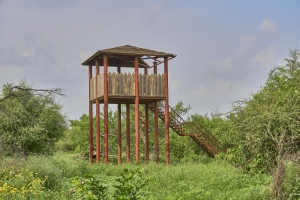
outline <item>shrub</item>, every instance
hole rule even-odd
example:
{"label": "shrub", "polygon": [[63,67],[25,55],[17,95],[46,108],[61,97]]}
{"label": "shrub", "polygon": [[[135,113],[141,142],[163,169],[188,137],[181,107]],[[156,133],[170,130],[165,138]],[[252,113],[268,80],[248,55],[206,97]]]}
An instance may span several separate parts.
{"label": "shrub", "polygon": [[95,200],[98,199],[107,199],[111,198],[121,200],[129,200],[144,199],[149,198],[149,194],[142,190],[148,183],[149,179],[144,176],[141,169],[128,169],[124,168],[120,176],[114,177],[116,176],[98,175],[86,175],[83,177],[78,177],[71,178],[69,183],[71,187],[70,192],[70,196],[74,198]]}
{"label": "shrub", "polygon": [[9,167],[4,167],[0,169],[0,198],[6,199],[10,199],[15,198],[24,199],[28,198],[31,199],[38,196],[41,193],[45,190],[44,184],[45,180],[35,177],[33,172],[26,168],[23,168],[15,166],[7,166]]}
{"label": "shrub", "polygon": [[281,199],[296,200],[300,199],[300,166],[292,161],[287,161],[289,162],[284,163],[283,169],[281,172],[279,181],[276,188],[274,186],[274,192],[273,190],[274,195],[277,199]]}

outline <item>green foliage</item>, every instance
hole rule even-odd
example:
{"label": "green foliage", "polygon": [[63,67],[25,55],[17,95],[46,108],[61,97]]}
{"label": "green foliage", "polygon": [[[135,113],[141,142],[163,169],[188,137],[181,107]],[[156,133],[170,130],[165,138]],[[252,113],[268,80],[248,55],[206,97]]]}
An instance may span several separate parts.
{"label": "green foliage", "polygon": [[66,151],[66,152],[70,151],[77,152],[86,152],[88,148],[88,137],[89,129],[88,131],[89,125],[89,120],[88,122],[89,117],[87,114],[83,114],[79,119],[71,120],[70,121],[70,129],[66,130],[64,134],[64,137],[56,143],[56,148],[61,151]]}
{"label": "green foliage", "polygon": [[142,189],[144,187],[148,184],[149,179],[144,177],[142,170],[138,168],[134,169],[129,169],[125,168],[121,174],[117,177],[110,177],[103,175],[86,175],[82,178],[83,177],[75,177],[71,179],[71,196],[80,199],[109,199],[111,198],[121,200],[130,200],[145,199],[148,193],[143,192]]}
{"label": "green foliage", "polygon": [[71,193],[70,193],[72,197],[77,199],[100,200],[108,199],[107,194],[108,186],[103,182],[107,181],[107,177],[98,175],[94,176],[90,175],[86,175],[85,177],[75,177],[71,179],[71,184],[72,188],[71,189]]}
{"label": "green foliage", "polygon": [[[79,119],[70,120],[70,129],[65,132],[65,137],[60,140],[56,145],[57,149],[63,151],[71,151],[79,153],[83,153],[87,152],[88,142],[88,123],[89,123],[87,114],[83,114]],[[170,145],[172,162],[176,162],[186,161],[190,158],[195,161],[199,160],[197,156],[203,154],[201,149],[197,145],[191,138],[180,137],[175,133],[171,131],[170,133],[171,141]],[[117,155],[117,114],[117,110],[113,111],[109,110],[108,116],[109,120],[109,153],[113,155]],[[154,134],[154,114],[149,110],[149,132],[150,160],[154,160],[155,156],[154,147],[154,137],[150,135]],[[165,147],[165,126],[160,119],[159,130],[159,141],[160,161],[164,163]],[[145,113],[144,112],[144,106],[140,106],[140,151],[145,152],[145,145],[144,124]],[[121,117],[121,129],[123,145],[123,152],[125,152],[126,146],[125,142],[126,140],[126,113],[125,106],[122,106]],[[183,116],[187,116],[191,108],[189,105],[185,105],[181,100],[172,108],[178,113]],[[134,131],[135,131],[134,107],[131,104],[130,109],[130,131],[132,136],[130,137],[131,145],[135,143]],[[101,111],[100,120],[101,143],[103,144],[103,114]],[[131,147],[131,157],[135,158],[135,149]],[[94,122],[93,132],[94,144],[95,142],[95,124]]]}
{"label": "green foliage", "polygon": [[211,161],[211,157],[210,159],[195,142],[189,137],[183,137],[171,132],[170,139],[171,164],[195,163],[206,163]]}
{"label": "green foliage", "polygon": [[14,199],[18,198],[23,199],[36,199],[39,195],[45,191],[45,187],[44,186],[45,180],[35,177],[33,172],[26,168],[22,168],[17,166],[8,166],[0,168],[0,199]]}
{"label": "green foliage", "polygon": [[129,170],[125,168],[121,174],[120,177],[116,178],[116,180],[117,184],[113,186],[117,189],[116,190],[113,196],[115,199],[122,200],[129,200],[146,199],[146,193],[142,191],[142,188],[146,186],[149,182],[149,178],[145,178],[143,174],[141,169],[138,168],[134,170],[134,169]]}
{"label": "green foliage", "polygon": [[291,52],[291,59],[287,59],[287,66],[280,67],[276,67],[270,72],[266,84],[256,93],[246,100],[237,102],[233,110],[229,116],[233,130],[236,134],[233,139],[237,147],[228,151],[234,155],[232,161],[237,165],[242,166],[245,170],[250,171],[271,172],[277,165],[277,158],[286,153],[291,153],[299,151],[300,133],[299,135],[300,125],[299,120],[300,114],[299,110],[300,100],[300,96],[298,91],[300,91],[300,67],[299,58],[300,54],[297,49]]}
{"label": "green foliage", "polygon": [[30,153],[48,153],[52,151],[56,141],[63,136],[63,133],[66,127],[66,119],[61,113],[62,107],[56,103],[53,95],[49,94],[37,94],[25,83],[21,81],[20,86],[23,90],[12,90],[13,84],[6,84],[2,86],[2,90],[0,93],[0,97],[10,97],[0,102],[0,152],[4,155],[14,156],[19,155],[26,155]]}
{"label": "green foliage", "polygon": [[175,166],[163,167],[165,166],[152,166],[151,170],[153,175],[148,187],[149,191],[156,191],[155,195],[156,199],[224,199],[266,199],[267,195],[264,192],[270,182],[270,177],[265,175],[260,175],[254,176],[243,174],[238,170],[225,162],[213,161],[207,164],[183,164]]}
{"label": "green foliage", "polygon": [[[205,162],[205,163],[210,161],[210,159],[202,150],[197,143],[195,143],[190,137],[186,137],[178,136],[172,129],[170,132],[170,149],[171,161],[173,164],[178,163],[182,163],[193,162],[197,163],[201,162]],[[179,101],[172,109],[182,117],[187,115],[187,120],[185,121],[192,122],[201,123],[204,121],[198,121],[194,119],[198,117],[204,118],[200,115],[194,115],[188,116],[191,109],[191,105],[186,105],[181,101]]]}
{"label": "green foliage", "polygon": [[184,101],[178,101],[176,105],[173,107],[172,108],[174,111],[182,117],[184,117],[184,116],[188,115],[188,114],[192,107],[190,105],[186,105],[182,102]]}
{"label": "green foliage", "polygon": [[[83,115],[78,118],[80,119],[76,119],[70,120],[70,127],[69,129],[65,131],[65,134],[63,138],[59,141],[56,144],[57,149],[61,151],[68,151],[80,153],[86,153],[88,149],[89,122],[89,117],[87,114],[83,114]],[[109,148],[113,151],[117,151],[117,139],[116,135],[117,119],[117,111],[115,111],[109,110],[108,116],[109,126],[109,136],[115,136],[113,137],[109,137]],[[103,136],[104,126],[100,124],[101,140],[102,142],[104,138]],[[96,128],[95,123],[94,123],[93,124],[93,135],[94,140],[93,141],[95,145],[95,140]],[[100,117],[100,121],[102,124],[104,120],[103,117],[103,112],[101,112]],[[95,122],[95,115],[93,118],[94,121]],[[126,130],[123,127],[124,131]]]}
{"label": "green foliage", "polygon": [[214,112],[210,114],[210,116],[206,114],[205,115],[193,114],[189,116],[187,120],[190,122],[198,123],[205,127],[205,128],[224,145],[226,149],[231,147],[233,146],[232,135],[233,133],[230,125],[231,121],[227,119],[225,114],[222,114],[217,111],[214,111]]}
{"label": "green foliage", "polygon": [[[228,163],[217,160],[213,160],[206,164],[185,164],[165,166],[165,164],[151,164],[136,166],[138,165],[111,165],[97,164],[91,165],[83,160],[74,160],[72,154],[59,153],[52,156],[29,156],[27,160],[22,162],[14,158],[5,158],[0,164],[0,168],[8,168],[13,163],[17,163],[18,169],[28,170],[33,173],[34,179],[42,180],[43,183],[39,193],[35,196],[31,195],[29,199],[97,199],[123,199],[128,199],[132,198],[141,199],[242,199],[267,199],[267,191],[271,177],[268,175],[258,174],[253,176],[248,174],[243,174],[240,170],[233,167]],[[21,195],[19,199],[27,199]]]}
{"label": "green foliage", "polygon": [[300,197],[300,166],[297,164],[291,161],[289,161],[284,163],[284,167],[283,174],[279,174],[282,176],[279,185],[280,183],[279,188],[275,188],[277,189],[277,199],[283,199],[294,200],[298,200]]}

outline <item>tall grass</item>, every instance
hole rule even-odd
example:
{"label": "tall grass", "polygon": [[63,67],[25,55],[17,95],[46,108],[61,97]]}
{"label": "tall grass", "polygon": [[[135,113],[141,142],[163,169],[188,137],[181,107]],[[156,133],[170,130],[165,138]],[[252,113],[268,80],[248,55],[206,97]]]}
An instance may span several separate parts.
{"label": "tall grass", "polygon": [[28,169],[34,172],[35,176],[45,181],[45,193],[42,199],[70,199],[70,187],[69,182],[72,177],[80,177],[86,174],[93,175],[118,176],[122,173],[124,168],[131,169],[143,169],[144,176],[150,178],[147,186],[142,189],[150,194],[147,198],[154,199],[246,199],[267,199],[266,191],[269,187],[271,176],[261,175],[251,176],[243,173],[239,170],[233,167],[227,163],[219,160],[214,160],[208,163],[188,164],[181,164],[166,166],[163,164],[153,164],[155,163],[136,165],[132,164],[114,165],[95,164],[91,165],[85,160],[74,160],[73,155],[60,153],[52,156],[31,156],[26,160],[20,160],[5,158],[0,163],[1,168],[13,165],[17,165]]}
{"label": "tall grass", "polygon": [[238,170],[226,163],[217,161],[206,164],[193,164],[172,166],[168,167],[162,166],[153,166],[149,168],[150,174],[153,177],[147,189],[154,192],[157,199],[265,199],[267,195],[263,192],[266,190],[270,180],[270,176],[262,175],[254,177],[243,174]]}

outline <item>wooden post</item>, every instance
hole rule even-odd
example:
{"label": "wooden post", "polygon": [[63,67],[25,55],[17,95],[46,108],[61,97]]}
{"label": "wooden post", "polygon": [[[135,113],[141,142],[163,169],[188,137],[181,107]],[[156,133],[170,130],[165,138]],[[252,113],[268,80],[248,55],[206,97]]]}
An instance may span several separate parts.
{"label": "wooden post", "polygon": [[[149,163],[149,118],[148,111],[149,109],[147,104],[145,104],[145,127],[144,125],[145,131],[144,129],[145,133],[145,162]],[[148,68],[146,66],[144,69],[144,72],[147,76],[148,72]]]}
{"label": "wooden post", "polygon": [[90,103],[90,96],[91,92],[95,92],[93,91],[91,91],[91,86],[90,81],[92,77],[92,65],[89,65],[89,73],[88,78],[89,94],[89,162],[92,163],[93,163],[93,106],[91,101]]}
{"label": "wooden post", "polygon": [[104,55],[103,57],[104,75],[104,150],[105,164],[108,164],[108,59],[107,55]]}
{"label": "wooden post", "polygon": [[145,131],[145,160],[148,164],[149,160],[149,123],[148,110],[148,106],[149,105],[145,104],[145,127],[144,125]]}
{"label": "wooden post", "polygon": [[[121,130],[121,105],[122,104],[118,103],[118,164],[121,164],[122,162],[122,145]],[[118,72],[120,75],[121,70],[120,66],[118,66]]]}
{"label": "wooden post", "polygon": [[99,106],[98,91],[98,80],[97,76],[99,75],[99,62],[97,58],[96,63],[96,88],[95,86],[96,92],[96,162],[98,163],[100,160],[100,122],[99,118],[100,110]]}
{"label": "wooden post", "polygon": [[154,67],[153,66],[154,71],[154,74],[157,74],[157,62],[155,57],[154,59],[154,63],[153,61]]}
{"label": "wooden post", "polygon": [[155,159],[156,163],[159,163],[159,147],[158,132],[158,107],[157,102],[154,102],[154,132],[155,130],[154,135],[155,148],[154,146],[155,152]]}
{"label": "wooden post", "polygon": [[165,133],[166,151],[166,165],[168,165],[170,164],[170,160],[169,143],[169,99],[168,82],[168,59],[166,56],[164,59],[164,73],[165,91],[165,98],[166,96],[165,103]]}
{"label": "wooden post", "polygon": [[[159,148],[158,131],[158,106],[157,102],[154,102],[154,132],[155,130],[154,134],[155,150],[155,159],[156,163],[159,163]],[[155,58],[154,61],[154,74],[157,74],[157,63]]]}
{"label": "wooden post", "polygon": [[139,154],[140,156],[139,147],[139,73],[138,67],[139,63],[139,57],[135,57],[134,61],[135,75],[135,139],[136,147],[135,151],[136,157],[136,164],[139,164]]}
{"label": "wooden post", "polygon": [[126,103],[126,163],[130,163],[130,104],[128,103]]}

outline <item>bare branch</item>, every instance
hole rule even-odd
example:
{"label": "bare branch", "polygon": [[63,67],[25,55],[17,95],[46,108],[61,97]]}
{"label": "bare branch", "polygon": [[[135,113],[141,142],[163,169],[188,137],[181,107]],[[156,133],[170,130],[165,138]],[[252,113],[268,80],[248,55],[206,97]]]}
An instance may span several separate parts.
{"label": "bare branch", "polygon": [[17,90],[25,91],[29,91],[33,92],[36,95],[42,95],[47,94],[52,95],[67,96],[64,94],[64,90],[60,88],[46,89],[40,89],[26,88],[18,86],[14,86],[10,89],[9,94],[0,99],[0,103],[1,102],[9,98],[14,97],[16,97],[23,96],[16,93],[14,92]]}

